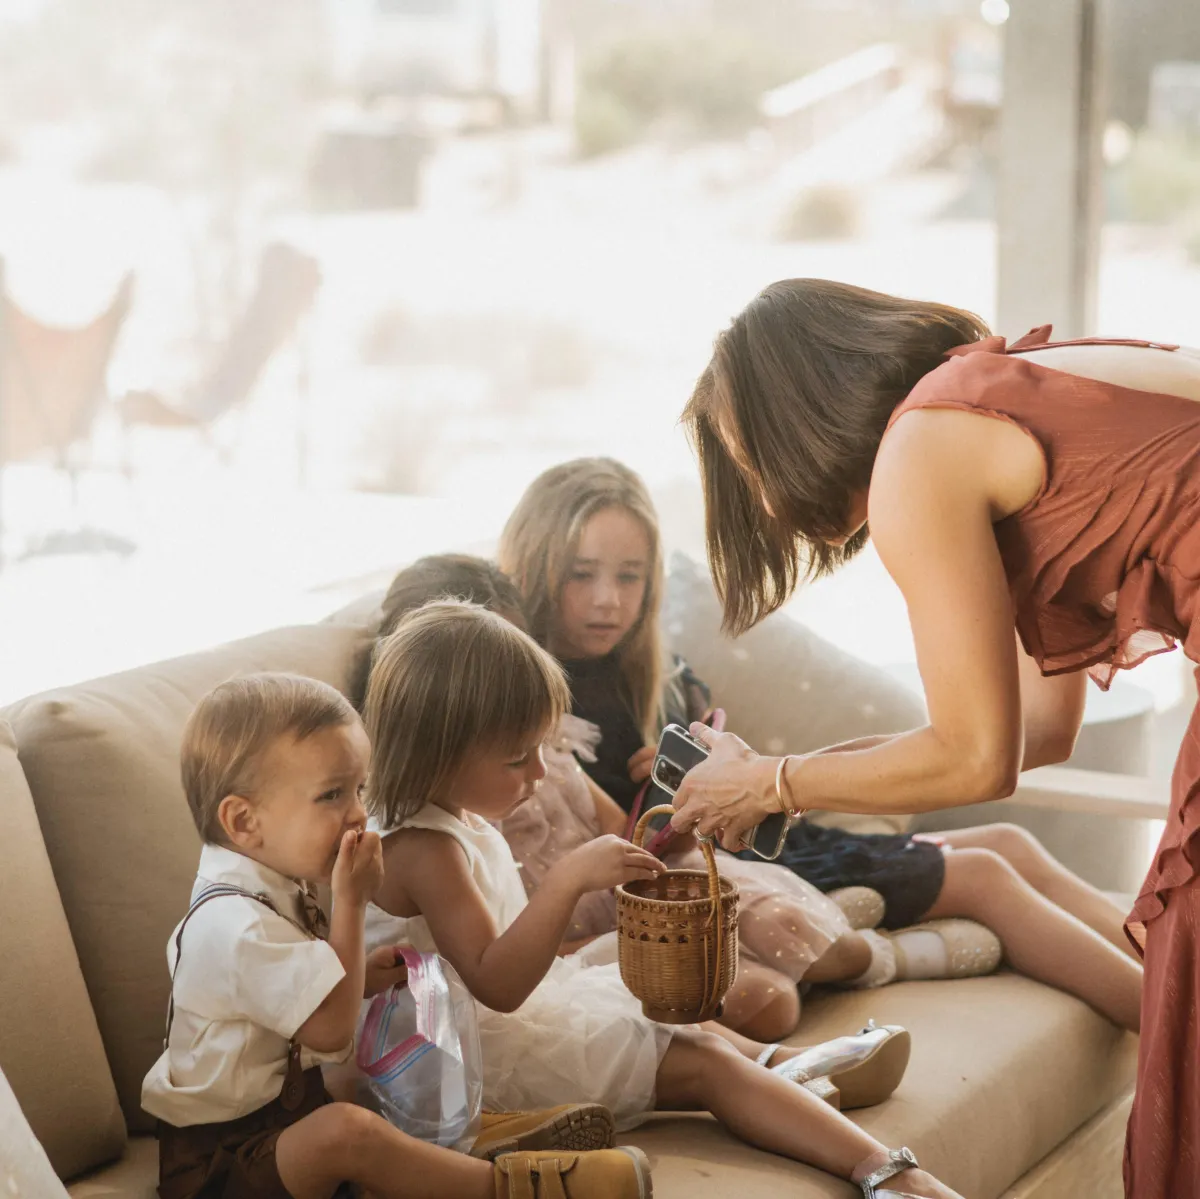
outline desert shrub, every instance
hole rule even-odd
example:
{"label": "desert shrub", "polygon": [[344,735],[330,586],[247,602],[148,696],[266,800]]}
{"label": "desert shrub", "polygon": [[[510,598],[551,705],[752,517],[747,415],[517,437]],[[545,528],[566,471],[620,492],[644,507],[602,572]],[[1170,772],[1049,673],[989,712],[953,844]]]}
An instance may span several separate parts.
{"label": "desert shrub", "polygon": [[1123,215],[1130,220],[1155,224],[1166,224],[1184,217],[1190,211],[1200,206],[1200,146],[1194,140],[1146,131],[1138,136],[1128,157],[1116,173],[1114,188]]}
{"label": "desert shrub", "polygon": [[640,32],[610,41],[593,53],[583,66],[577,103],[576,132],[581,154],[594,155],[617,149],[649,133],[659,122],[685,126],[697,137],[719,137],[742,134],[757,123],[762,92],[801,72],[796,58],[761,40],[723,30],[677,30]]}
{"label": "desert shrub", "polygon": [[623,149],[637,141],[642,131],[642,125],[622,101],[607,91],[595,87],[583,89],[578,96],[574,113],[574,130],[576,149],[579,156],[585,159],[594,158]]}
{"label": "desert shrub", "polygon": [[819,185],[803,190],[784,213],[779,232],[781,240],[792,241],[844,239],[853,236],[859,227],[859,201],[852,189],[835,185]]}

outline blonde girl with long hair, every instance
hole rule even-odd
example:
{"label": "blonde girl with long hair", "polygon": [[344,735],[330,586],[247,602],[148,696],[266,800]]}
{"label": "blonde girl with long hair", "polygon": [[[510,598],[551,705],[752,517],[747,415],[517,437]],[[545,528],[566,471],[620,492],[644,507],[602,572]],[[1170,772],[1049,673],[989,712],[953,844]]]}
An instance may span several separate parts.
{"label": "blonde girl with long hair", "polygon": [[[883,896],[885,938],[870,939],[873,961],[853,966],[871,970],[878,982],[894,978],[943,978],[973,971],[997,937],[1012,968],[1080,997],[1123,1028],[1138,1029],[1141,972],[1119,949],[1124,940],[1114,905],[1052,858],[1030,834],[1012,825],[997,825],[951,831],[936,839],[907,835],[860,835],[801,821],[792,829],[781,862],[826,893],[850,886],[868,886]],[[501,537],[499,561],[540,616],[534,634],[561,660],[572,683],[574,713],[599,725],[603,736],[598,751],[605,787],[621,803],[624,795],[606,772],[626,771],[628,796],[648,771],[653,742],[652,699],[636,688],[653,668],[646,655],[659,655],[658,612],[662,591],[662,555],[657,521],[646,487],[633,471],[607,459],[583,459],[550,469],[532,483],[516,507]],[[677,673],[683,685],[661,687],[659,713],[685,725],[699,714],[678,704],[677,692],[696,692],[700,683]],[[823,959],[804,976],[807,981],[847,980],[846,957],[854,943],[843,938],[828,962]],[[1041,945],[1056,945],[1061,952],[1041,952]],[[605,741],[620,747],[605,754]],[[981,965],[994,968],[998,954]],[[712,774],[708,763],[695,773]]]}

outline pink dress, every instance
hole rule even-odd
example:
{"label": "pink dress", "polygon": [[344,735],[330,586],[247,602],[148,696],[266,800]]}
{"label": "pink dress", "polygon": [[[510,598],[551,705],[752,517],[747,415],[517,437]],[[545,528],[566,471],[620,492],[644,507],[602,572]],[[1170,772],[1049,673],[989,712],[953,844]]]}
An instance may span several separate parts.
{"label": "pink dress", "polygon": [[[739,944],[743,961],[759,963],[796,984],[833,943],[851,930],[844,914],[834,901],[783,867],[764,862],[745,862],[722,852],[718,854],[719,871],[739,884]],[[547,774],[536,796],[499,824],[517,862],[528,895],[535,891],[549,870],[562,856],[600,835],[594,802],[577,754],[588,760],[599,740],[599,730],[588,722],[567,714],[552,741],[544,747]],[[611,892],[586,895],[576,908],[566,939],[573,940],[611,935],[610,956],[615,960],[615,899]],[[698,847],[670,855],[667,861],[672,868],[703,869],[703,857]],[[603,957],[606,946],[596,946],[588,952]]]}
{"label": "pink dress", "polygon": [[[952,350],[949,361],[922,378],[891,418],[919,408],[959,408],[1009,422],[1027,433],[1042,451],[1046,468],[1043,488],[1024,509],[994,525],[1022,644],[1046,675],[1085,670],[1105,689],[1117,671],[1178,645],[1194,663],[1200,657],[1200,403],[1174,396],[1126,388],[1073,375],[1009,353],[1035,351],[1050,344],[1046,325],[1009,346],[998,336]],[[1185,734],[1173,776],[1170,812],[1160,844],[1127,922],[1126,932],[1145,957],[1137,1088],[1126,1141],[1125,1184],[1129,1199],[1200,1199],[1200,883],[1200,705]],[[1179,347],[1127,340],[1119,343],[1174,351]]]}

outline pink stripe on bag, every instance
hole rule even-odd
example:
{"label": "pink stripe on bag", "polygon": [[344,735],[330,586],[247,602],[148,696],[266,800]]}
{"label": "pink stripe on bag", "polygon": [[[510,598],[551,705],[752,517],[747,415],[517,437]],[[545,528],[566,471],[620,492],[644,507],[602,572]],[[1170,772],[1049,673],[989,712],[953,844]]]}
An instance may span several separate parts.
{"label": "pink stripe on bag", "polygon": [[[355,1059],[359,1069],[372,1078],[379,1079],[397,1074],[434,1044],[428,1035],[434,1023],[432,1008],[432,988],[424,987],[426,968],[437,960],[431,955],[423,955],[405,946],[399,952],[405,963],[409,976],[407,984],[397,984],[373,999],[366,1015],[356,1051]],[[425,1002],[416,1004],[416,1033],[380,1056],[380,1050],[386,1043],[388,1027],[398,1004],[398,992],[407,987],[415,998],[422,995]]]}

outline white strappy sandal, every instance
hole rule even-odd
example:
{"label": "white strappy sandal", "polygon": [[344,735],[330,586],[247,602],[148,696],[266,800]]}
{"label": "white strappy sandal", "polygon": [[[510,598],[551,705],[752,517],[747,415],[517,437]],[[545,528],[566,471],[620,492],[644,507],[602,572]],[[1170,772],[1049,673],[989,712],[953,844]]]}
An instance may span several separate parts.
{"label": "white strappy sandal", "polygon": [[839,1037],[803,1050],[795,1056],[773,1067],[768,1064],[781,1045],[771,1045],[764,1048],[756,1061],[782,1077],[805,1087],[839,1110],[846,1110],[874,1106],[884,1101],[896,1090],[906,1070],[911,1050],[911,1037],[907,1030],[899,1026],[878,1026],[872,1021],[855,1035]]}

